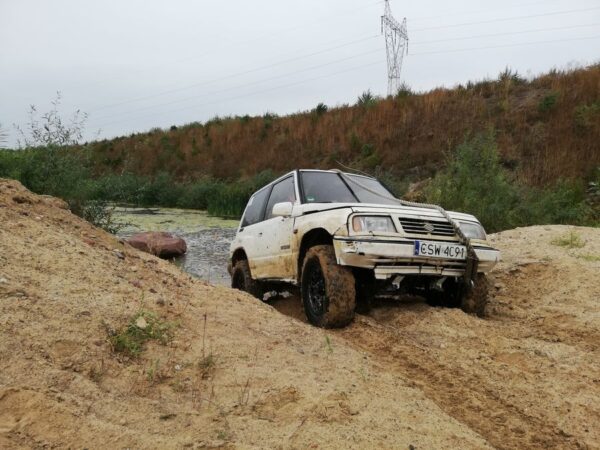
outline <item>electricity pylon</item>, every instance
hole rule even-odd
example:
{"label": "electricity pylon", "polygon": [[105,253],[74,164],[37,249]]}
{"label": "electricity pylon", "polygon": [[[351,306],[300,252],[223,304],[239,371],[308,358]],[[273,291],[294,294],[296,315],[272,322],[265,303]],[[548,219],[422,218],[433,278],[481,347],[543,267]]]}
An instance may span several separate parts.
{"label": "electricity pylon", "polygon": [[389,0],[385,0],[385,11],[383,16],[381,16],[381,32],[385,37],[386,45],[388,76],[388,95],[392,95],[396,94],[400,87],[400,75],[404,54],[408,52],[408,36],[407,32],[406,17],[400,24],[392,15]]}

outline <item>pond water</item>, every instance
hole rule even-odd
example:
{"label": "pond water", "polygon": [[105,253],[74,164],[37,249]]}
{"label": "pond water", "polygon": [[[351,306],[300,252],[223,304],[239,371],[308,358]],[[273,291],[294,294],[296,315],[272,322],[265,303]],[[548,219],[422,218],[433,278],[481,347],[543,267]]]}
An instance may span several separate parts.
{"label": "pond water", "polygon": [[230,277],[227,271],[227,262],[230,243],[234,237],[239,221],[209,216],[205,211],[163,208],[116,207],[114,212],[115,220],[120,223],[126,225],[117,235],[125,238],[142,231],[166,231],[181,237],[186,240],[188,249],[185,255],[174,260],[175,264],[179,265],[187,272],[213,284],[230,285]]}

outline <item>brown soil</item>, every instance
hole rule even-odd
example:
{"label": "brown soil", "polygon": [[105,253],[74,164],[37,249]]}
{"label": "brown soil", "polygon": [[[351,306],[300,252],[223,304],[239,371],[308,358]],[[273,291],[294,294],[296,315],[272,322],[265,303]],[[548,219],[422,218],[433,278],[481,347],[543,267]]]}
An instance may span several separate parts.
{"label": "brown soil", "polygon": [[[600,230],[554,226],[518,229],[491,236],[503,253],[504,261],[495,272],[494,293],[485,318],[468,315],[457,309],[432,308],[417,300],[377,305],[369,316],[358,316],[349,327],[334,331],[315,328],[289,315],[300,317],[289,299],[275,303],[286,315],[248,295],[194,280],[171,264],[126,246],[71,214],[57,200],[33,195],[13,181],[0,180],[0,448],[412,448],[600,448],[600,303]],[[122,328],[139,309],[152,310],[167,321],[176,323],[174,340],[165,346],[151,341],[138,359],[113,352],[107,334]],[[582,248],[570,249],[549,243],[574,228],[586,242]]]}

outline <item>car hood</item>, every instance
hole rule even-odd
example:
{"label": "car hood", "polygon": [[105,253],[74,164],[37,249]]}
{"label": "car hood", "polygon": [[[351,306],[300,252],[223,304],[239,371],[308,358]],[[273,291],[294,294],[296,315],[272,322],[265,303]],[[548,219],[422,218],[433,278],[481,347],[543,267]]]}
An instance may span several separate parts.
{"label": "car hood", "polygon": [[[365,213],[381,213],[399,215],[407,217],[417,217],[425,219],[445,219],[443,215],[437,210],[433,208],[418,207],[414,207],[399,205],[388,205],[361,203],[313,203],[300,205],[300,210],[301,214],[306,214],[335,209],[340,209],[347,208],[352,210],[352,212]],[[473,221],[478,222],[475,216],[468,214],[452,211],[447,211],[452,219],[459,220]]]}

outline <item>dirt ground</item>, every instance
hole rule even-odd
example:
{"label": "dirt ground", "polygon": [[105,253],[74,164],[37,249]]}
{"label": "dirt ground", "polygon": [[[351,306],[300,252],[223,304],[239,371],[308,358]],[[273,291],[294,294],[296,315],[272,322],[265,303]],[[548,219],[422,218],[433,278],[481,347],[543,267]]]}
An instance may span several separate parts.
{"label": "dirt ground", "polygon": [[[0,179],[0,448],[393,448],[404,449],[477,448],[600,448],[600,229],[542,226],[507,231],[490,237],[503,252],[503,261],[495,271],[494,294],[484,319],[466,315],[463,311],[430,307],[417,299],[379,304],[369,316],[360,316],[347,328],[335,331],[316,329],[303,322],[301,311],[292,299],[274,301],[274,308],[238,291],[210,286],[185,274],[172,264],[139,252],[72,215],[59,200],[33,195],[15,182]],[[108,335],[121,330],[139,310],[152,311],[173,325],[174,339],[166,345],[151,341],[137,359],[113,351]],[[570,248],[550,243],[574,231],[583,239],[583,248]]]}

